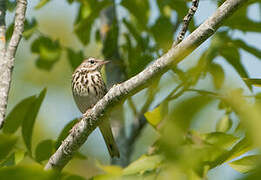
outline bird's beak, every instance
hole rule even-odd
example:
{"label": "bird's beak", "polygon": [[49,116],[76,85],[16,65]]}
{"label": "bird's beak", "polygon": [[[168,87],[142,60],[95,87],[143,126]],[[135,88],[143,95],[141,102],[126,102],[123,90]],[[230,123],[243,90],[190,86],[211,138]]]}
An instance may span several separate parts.
{"label": "bird's beak", "polygon": [[104,65],[110,62],[111,61],[102,61],[101,60],[100,65]]}

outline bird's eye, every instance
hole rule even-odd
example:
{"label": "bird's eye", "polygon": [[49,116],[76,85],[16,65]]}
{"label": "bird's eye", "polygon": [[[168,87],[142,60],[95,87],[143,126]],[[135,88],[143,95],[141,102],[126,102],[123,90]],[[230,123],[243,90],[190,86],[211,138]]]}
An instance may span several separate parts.
{"label": "bird's eye", "polygon": [[93,64],[94,64],[94,60],[90,60],[90,63]]}

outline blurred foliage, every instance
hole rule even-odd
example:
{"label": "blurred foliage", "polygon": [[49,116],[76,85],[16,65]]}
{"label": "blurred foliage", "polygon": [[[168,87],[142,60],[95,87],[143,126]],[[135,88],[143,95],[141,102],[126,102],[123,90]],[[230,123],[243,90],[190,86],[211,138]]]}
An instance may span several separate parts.
{"label": "blurred foliage", "polygon": [[[249,6],[258,2],[253,0],[239,10],[225,22],[225,27],[213,35],[207,48],[203,49],[194,66],[185,69],[178,66],[172,68],[174,82],[168,80],[168,87],[172,87],[172,91],[164,91],[164,99],[151,98],[144,114],[148,123],[160,136],[148,149],[147,153],[134,160],[126,167],[96,163],[97,167],[103,172],[91,179],[203,179],[207,179],[209,171],[225,163],[240,173],[247,174],[244,179],[255,179],[260,178],[260,152],[253,154],[247,153],[256,148],[260,149],[261,145],[260,140],[261,136],[260,125],[261,110],[260,95],[253,92],[253,86],[261,87],[261,78],[251,78],[242,60],[241,51],[244,51],[261,60],[261,48],[250,45],[246,40],[235,38],[233,34],[237,31],[245,33],[251,32],[260,33],[261,27],[261,21],[254,21],[248,16]],[[93,43],[102,44],[101,53],[105,58],[118,56],[112,63],[120,63],[121,70],[128,79],[140,72],[155,59],[159,57],[171,47],[175,35],[180,27],[183,18],[186,14],[191,3],[187,1],[175,0],[154,0],[159,15],[152,19],[153,10],[149,0],[121,0],[116,3],[112,0],[67,0],[68,4],[77,4],[77,13],[73,26],[73,32],[80,42],[85,47]],[[0,135],[0,179],[61,179],[72,180],[85,178],[67,173],[61,173],[54,171],[44,171],[42,167],[67,136],[71,128],[77,123],[79,119],[73,119],[64,127],[55,140],[46,138],[32,146],[33,131],[37,115],[46,95],[46,88],[37,95],[30,96],[18,102],[6,117],[6,123]],[[37,18],[27,18],[23,37],[31,43],[31,52],[36,55],[35,63],[39,70],[49,73],[61,58],[63,52],[65,52],[72,71],[81,63],[85,56],[85,51],[76,49],[74,45],[67,47],[49,35],[41,32]],[[220,57],[236,71],[241,79],[241,88],[246,86],[247,92],[232,85],[227,88],[226,82],[228,75],[223,66],[216,61]],[[217,105],[213,108],[223,114],[213,120],[213,114],[209,115],[211,125],[208,132],[201,131],[193,126],[196,121],[200,121],[202,113],[208,111],[213,104]],[[105,9],[112,6],[116,12],[111,18],[112,23],[110,27],[103,25],[101,14]],[[211,77],[210,90],[198,89],[200,81],[206,81],[207,77]],[[52,4],[51,0],[40,0],[34,8],[39,11],[48,4]],[[14,27],[12,22],[7,29],[6,39],[10,40]],[[161,88],[154,88],[145,95],[156,96],[161,92]],[[9,0],[7,5],[8,11],[13,12],[16,2]],[[86,156],[78,151],[73,157],[85,160]],[[197,27],[193,19],[189,27],[189,33]],[[212,1],[218,6],[225,1]],[[133,106],[135,113],[139,111],[138,107]],[[32,161],[29,167],[26,163],[28,159]],[[104,40],[104,33],[107,33]]]}

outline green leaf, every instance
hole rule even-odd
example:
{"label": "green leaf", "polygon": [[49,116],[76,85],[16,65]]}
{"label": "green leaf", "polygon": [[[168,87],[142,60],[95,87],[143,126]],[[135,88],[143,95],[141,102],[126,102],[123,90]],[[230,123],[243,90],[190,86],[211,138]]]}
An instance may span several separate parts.
{"label": "green leaf", "polygon": [[15,153],[10,154],[5,160],[4,158],[4,161],[0,163],[0,167],[4,167],[13,166],[15,165]]}
{"label": "green leaf", "polygon": [[143,155],[137,160],[132,163],[123,170],[123,175],[127,175],[139,173],[142,173],[146,171],[150,171],[157,168],[161,163],[163,161],[163,157],[159,155],[155,155],[151,156]]}
{"label": "green leaf", "polygon": [[118,24],[115,22],[113,22],[113,23],[110,27],[109,31],[106,34],[105,39],[103,43],[103,47],[102,52],[105,58],[110,58],[114,56],[118,51],[118,41],[119,31]]}
{"label": "green leaf", "polygon": [[204,108],[211,102],[213,101],[213,98],[209,96],[200,96],[200,95],[182,101],[182,102],[176,105],[172,112],[172,114],[169,114],[169,121],[175,123],[175,126],[179,125],[178,126],[178,127],[184,129],[182,130],[187,130],[194,116]]}
{"label": "green leaf", "polygon": [[61,47],[58,40],[54,41],[53,41],[48,37],[40,36],[32,43],[31,48],[32,52],[37,54],[39,55],[36,61],[36,65],[40,68],[47,70],[50,70],[53,66],[59,59],[61,55]]}
{"label": "green leaf", "polygon": [[26,152],[25,151],[21,149],[17,149],[14,154],[15,158],[15,163],[16,165],[21,162],[24,158],[26,154]]}
{"label": "green leaf", "polygon": [[204,141],[208,143],[217,146],[215,147],[224,148],[228,148],[232,146],[238,139],[238,137],[233,136],[233,135],[220,132],[212,132],[214,133],[209,133],[204,135],[205,137],[204,136]]}
{"label": "green leaf", "polygon": [[54,142],[52,140],[48,139],[49,140],[44,140],[39,143],[36,148],[35,153],[35,159],[37,162],[41,162],[45,160],[49,159],[54,152]]}
{"label": "green leaf", "polygon": [[6,2],[6,4],[8,11],[12,12],[12,10],[13,12],[16,6],[16,1],[8,0]]}
{"label": "green leaf", "polygon": [[260,160],[260,155],[249,155],[251,156],[247,156],[242,158],[229,163],[228,163],[232,168],[241,173],[247,173],[251,171],[255,168],[256,168],[257,164]]}
{"label": "green leaf", "polygon": [[220,89],[222,86],[224,82],[225,76],[224,70],[223,69],[221,65],[215,63],[211,63],[208,67],[208,69],[212,76],[214,84],[217,89]]}
{"label": "green leaf", "polygon": [[71,48],[67,48],[66,50],[67,52],[67,56],[70,64],[73,70],[75,70],[81,63],[84,59],[84,56],[83,51],[79,50],[81,51],[76,52],[72,49]]}
{"label": "green leaf", "polygon": [[34,179],[41,180],[60,180],[62,177],[61,173],[57,171],[51,171],[53,170],[46,171],[43,169],[39,167],[33,166],[10,166],[12,167],[8,167],[2,168],[0,170],[0,179],[5,180],[9,179],[12,180],[36,180]]}
{"label": "green leaf", "polygon": [[123,22],[126,27],[131,35],[132,35],[135,40],[136,40],[137,44],[138,47],[142,49],[140,50],[144,50],[148,47],[147,46],[142,37],[140,33],[134,26],[134,25],[125,19],[123,19]]}
{"label": "green leaf", "polygon": [[41,105],[46,93],[46,89],[43,89],[39,95],[31,105],[30,107],[30,111],[27,112],[25,116],[25,118],[22,124],[22,136],[26,146],[30,154],[31,154],[31,149],[32,137],[34,124]]}
{"label": "green leaf", "polygon": [[180,21],[181,20],[182,20],[188,11],[188,8],[186,4],[186,1],[174,0],[167,0],[163,1],[161,0],[157,0],[157,3],[159,7],[161,13],[164,14],[164,12],[167,6],[168,6],[172,9],[176,11]]}
{"label": "green leaf", "polygon": [[220,119],[218,121],[216,125],[216,131],[221,132],[227,132],[232,126],[232,121],[229,116],[230,115],[225,114],[227,115],[225,115]]}
{"label": "green leaf", "polygon": [[261,58],[261,50],[258,49],[245,43],[245,42],[239,39],[235,39],[237,40],[233,40],[233,43],[237,46],[251,54],[255,56],[260,60]]}
{"label": "green leaf", "polygon": [[236,29],[240,30],[244,32],[261,32],[261,22],[251,20],[248,16],[247,9],[248,6],[246,4],[245,6],[236,11],[234,14],[225,21],[224,25],[227,26],[232,29]]}
{"label": "green leaf", "polygon": [[63,175],[62,180],[85,180],[87,179],[77,175],[66,175],[68,176],[64,176]]}
{"label": "green leaf", "polygon": [[251,150],[252,148],[253,150],[253,146],[251,142],[248,138],[245,137],[236,144],[233,147],[229,152],[227,156],[227,160],[225,161],[229,161],[240,156],[245,153]]}
{"label": "green leaf", "polygon": [[167,116],[168,112],[168,108],[167,103],[164,103],[164,102],[160,104],[161,105],[157,107],[151,111],[149,111],[144,114],[147,120],[153,127],[157,127],[158,124],[162,121],[166,114]]}
{"label": "green leaf", "polygon": [[123,171],[123,169],[119,166],[113,165],[105,166],[101,164],[97,161],[96,165],[107,174],[115,176],[121,176]]}
{"label": "green leaf", "polygon": [[6,39],[7,41],[10,40],[11,37],[14,29],[14,23],[13,23],[9,25],[6,31]]}
{"label": "green leaf", "polygon": [[138,23],[139,27],[143,28],[141,29],[146,29],[146,26],[148,22],[150,13],[149,8],[149,1],[147,0],[123,0],[122,2],[121,0],[121,5],[125,7],[133,16]]}
{"label": "green leaf", "polygon": [[35,101],[36,97],[37,96],[31,96],[24,99],[17,104],[8,115],[6,118],[5,122],[5,126],[3,128],[3,132],[6,133],[11,134],[16,132],[16,131],[22,123],[25,118],[25,117],[27,113],[30,109],[33,102]]}
{"label": "green leaf", "polygon": [[17,138],[13,136],[8,135],[0,134],[0,162],[8,156],[8,154],[10,154],[14,147],[17,141]]}
{"label": "green leaf", "polygon": [[161,110],[161,106],[159,106],[151,111],[146,112],[145,115],[145,116],[147,120],[151,125],[155,127],[156,125],[157,127],[158,122],[159,124],[162,119]]}
{"label": "green leaf", "polygon": [[30,22],[27,18],[25,21],[23,36],[27,41],[36,31],[37,29],[37,22],[35,18],[33,18]]}
{"label": "green leaf", "polygon": [[102,10],[110,5],[111,5],[111,1],[107,0],[102,1],[90,0],[88,1],[85,2],[87,3],[81,4],[77,19],[75,25],[74,30],[79,40],[85,45],[86,45],[90,42],[90,38],[92,26],[96,19],[97,18],[99,17],[101,10]]}
{"label": "green leaf", "polygon": [[[156,21],[154,25],[151,27],[151,31],[155,40],[156,40],[157,44],[161,48],[165,51],[169,49],[170,48],[173,41],[173,35],[174,31],[173,26],[170,20],[171,19],[163,16],[160,16]],[[163,32],[165,33],[162,33]]]}
{"label": "green leaf", "polygon": [[261,79],[257,79],[247,78],[243,78],[244,82],[249,85],[253,85],[256,86],[261,87]]}
{"label": "green leaf", "polygon": [[35,9],[39,9],[45,5],[49,2],[51,1],[49,0],[40,0],[40,1],[35,7]]}
{"label": "green leaf", "polygon": [[229,63],[232,65],[242,78],[244,78],[248,77],[248,74],[241,62],[240,59],[240,55],[238,49],[236,48],[230,47],[232,48],[226,47],[228,48],[224,47],[220,52],[220,53],[228,62]]}
{"label": "green leaf", "polygon": [[58,149],[62,142],[69,134],[69,132],[76,123],[80,121],[76,118],[77,119],[74,119],[68,123],[67,123],[63,129],[60,133],[57,139],[55,144],[55,148]]}
{"label": "green leaf", "polygon": [[17,150],[11,154],[1,163],[0,162],[0,167],[5,167],[17,165],[19,163],[23,160],[25,155],[25,151],[23,150],[17,149],[19,150]]}

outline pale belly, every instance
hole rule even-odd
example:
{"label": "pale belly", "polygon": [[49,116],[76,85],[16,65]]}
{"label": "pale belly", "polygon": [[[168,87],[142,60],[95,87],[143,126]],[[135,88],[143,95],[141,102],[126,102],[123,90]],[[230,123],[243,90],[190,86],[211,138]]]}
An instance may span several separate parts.
{"label": "pale belly", "polygon": [[95,95],[81,96],[73,94],[75,102],[76,102],[76,104],[81,112],[83,113],[87,112],[85,111],[90,108],[96,104],[99,99]]}

